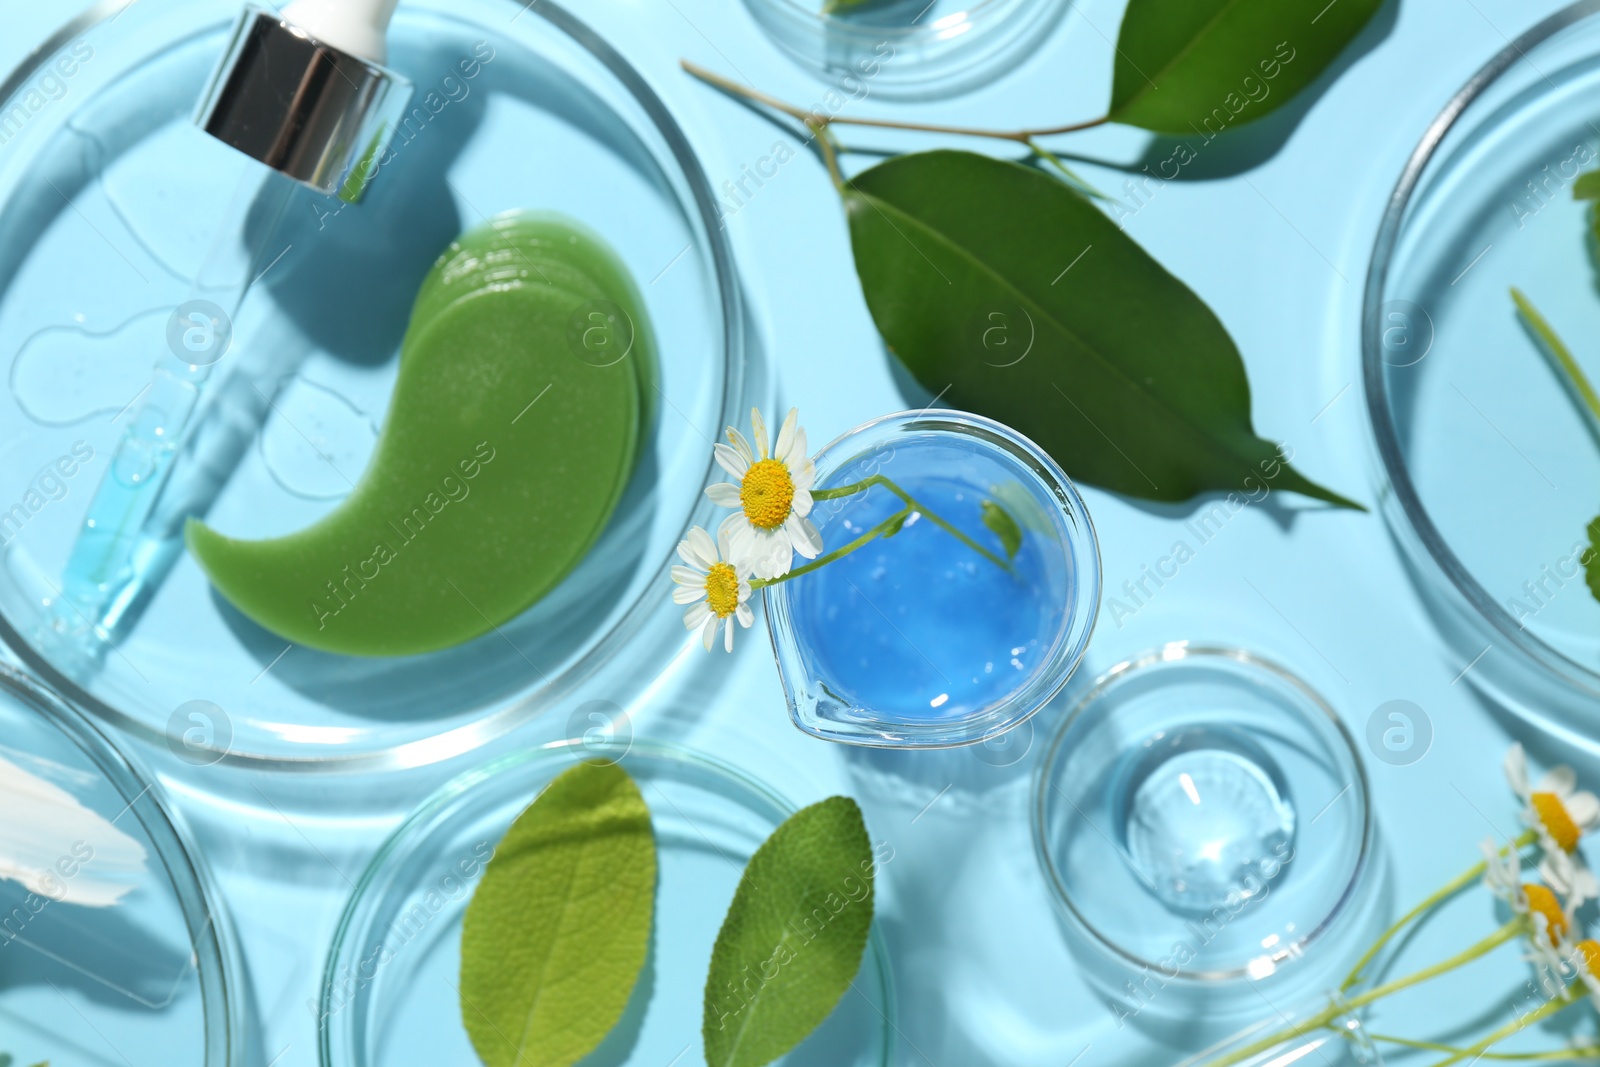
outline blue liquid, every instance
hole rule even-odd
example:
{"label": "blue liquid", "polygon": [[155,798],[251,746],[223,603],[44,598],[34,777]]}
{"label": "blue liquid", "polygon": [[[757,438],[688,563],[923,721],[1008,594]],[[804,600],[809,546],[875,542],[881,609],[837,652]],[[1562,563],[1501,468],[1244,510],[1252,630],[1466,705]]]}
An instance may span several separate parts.
{"label": "blue liquid", "polygon": [[[1069,628],[1075,577],[1058,519],[1037,488],[1026,488],[1009,464],[965,441],[931,437],[895,445],[855,460],[828,478],[823,487],[847,486],[878,471],[1002,560],[1006,557],[1000,538],[983,523],[983,501],[1002,499],[1024,532],[1011,574],[923,516],[915,514],[895,536],[877,541],[792,582],[792,618],[806,680],[821,699],[849,706],[838,715],[919,724],[959,721],[1009,698],[1038,676]],[[881,486],[843,498],[818,502],[812,516],[824,536],[825,551],[840,547],[904,507],[900,499]]]}

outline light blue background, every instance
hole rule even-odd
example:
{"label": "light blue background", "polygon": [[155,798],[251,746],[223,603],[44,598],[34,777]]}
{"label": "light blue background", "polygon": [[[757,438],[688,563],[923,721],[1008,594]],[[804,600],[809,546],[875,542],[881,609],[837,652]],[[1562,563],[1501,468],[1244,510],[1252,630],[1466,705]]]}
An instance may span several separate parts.
{"label": "light blue background", "polygon": [[[1212,144],[1192,170],[1215,176],[1169,184],[1127,223],[1129,233],[1211,304],[1237,341],[1251,375],[1257,431],[1292,446],[1297,466],[1323,484],[1370,503],[1374,463],[1358,377],[1357,313],[1372,240],[1386,196],[1423,129],[1462,82],[1508,40],[1560,5],[1550,0],[1390,0],[1331,81],[1324,78],[1294,114]],[[1180,1057],[1123,1028],[1082,983],[1067,952],[1033,856],[1027,818],[1027,773],[1057,715],[1041,717],[1031,757],[1000,773],[963,752],[881,760],[802,736],[789,724],[767,639],[760,628],[741,637],[732,659],[687,650],[639,718],[638,733],[681,738],[763,776],[798,803],[843,790],[862,797],[873,834],[894,844],[883,910],[900,993],[901,1063],[939,1066],[1169,1063]],[[1290,666],[1328,697],[1358,737],[1380,703],[1403,698],[1424,707],[1436,732],[1431,752],[1412,767],[1368,761],[1397,900],[1416,899],[1471,862],[1484,835],[1512,832],[1515,814],[1499,765],[1515,723],[1484,704],[1459,676],[1467,662],[1437,640],[1379,518],[1288,500],[1241,513],[1145,607],[1119,625],[1103,612],[1082,679],[1142,649],[1181,637],[1238,643]],[[314,1021],[307,1009],[347,889],[394,819],[355,822],[305,804],[305,784],[268,779],[231,802],[178,797],[199,826],[248,960],[261,1062],[290,1067],[316,1063]],[[868,418],[905,406],[859,292],[839,203],[817,158],[801,153],[728,221],[753,314],[784,405],[798,405],[816,445]],[[685,126],[715,186],[794,137],[680,73],[683,56],[801,104],[819,103],[826,89],[766,41],[737,0],[584,0],[572,6],[641,70]],[[1022,67],[987,88],[950,101],[902,106],[871,99],[850,105],[854,113],[1003,126],[1042,125],[1089,117],[1103,110],[1121,1],[1080,0]],[[1087,487],[1085,494],[1100,531],[1108,594],[1168,552],[1190,508],[1151,508]],[[1478,1007],[1507,1019],[1527,973],[1509,949],[1471,977],[1396,1000],[1381,1018],[1402,1023],[1453,1018]],[[69,6],[0,0],[0,62],[8,69],[69,14]],[[1430,960],[1491,929],[1491,908],[1476,895],[1424,930],[1412,950]],[[1056,142],[1063,148],[1116,163],[1139,159],[1146,135],[1111,127]],[[395,799],[396,816],[420,800],[435,779],[422,776]],[[1123,175],[1085,164],[1086,177],[1115,193]],[[935,145],[939,139],[899,140],[845,133],[856,144]],[[554,736],[561,727],[536,724],[528,739]]]}

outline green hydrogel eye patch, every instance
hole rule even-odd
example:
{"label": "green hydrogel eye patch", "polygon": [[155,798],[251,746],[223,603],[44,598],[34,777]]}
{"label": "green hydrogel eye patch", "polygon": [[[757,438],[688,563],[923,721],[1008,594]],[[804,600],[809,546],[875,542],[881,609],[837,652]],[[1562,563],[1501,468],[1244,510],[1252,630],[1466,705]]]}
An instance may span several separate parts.
{"label": "green hydrogel eye patch", "polygon": [[[641,438],[641,370],[654,362],[642,302],[616,255],[586,231],[569,225],[583,240],[569,263],[550,245],[551,263],[573,268],[556,285],[539,278],[499,278],[486,285],[439,285],[438,278],[460,246],[505,244],[488,226],[467,235],[439,260],[424,283],[405,339],[393,399],[371,462],[349,497],[321,521],[293,535],[259,542],[232,539],[195,520],[186,529],[189,548],[219,592],[250,619],[297,644],[337,653],[380,656],[422,653],[464,643],[511,619],[542,598],[581,560],[602,532],[633,470]],[[622,310],[634,324],[629,357],[609,363],[591,358],[571,342],[572,322],[598,299]],[[433,286],[452,291],[448,300],[426,300]],[[557,231],[559,220],[539,215],[541,226]]]}

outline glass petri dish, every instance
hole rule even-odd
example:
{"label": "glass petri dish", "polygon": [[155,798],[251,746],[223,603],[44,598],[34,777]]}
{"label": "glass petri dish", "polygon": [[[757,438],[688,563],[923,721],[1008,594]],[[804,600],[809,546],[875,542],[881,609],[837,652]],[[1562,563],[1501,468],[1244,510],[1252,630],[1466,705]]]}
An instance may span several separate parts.
{"label": "glass petri dish", "polygon": [[[640,739],[629,745],[564,741],[517,752],[455,779],[417,809],[384,845],[358,884],[339,924],[325,970],[321,996],[321,1062],[326,1067],[476,1061],[460,1015],[458,988],[461,920],[481,865],[513,821],[552,779],[577,762],[592,758],[618,760],[637,782],[652,813],[659,862],[652,952],[618,1029],[590,1058],[596,1063],[655,1067],[675,1061],[701,1063],[702,994],[712,946],[747,860],[793,808],[786,800],[728,766],[686,750]],[[878,1067],[891,1061],[895,1030],[892,988],[886,953],[875,930],[858,979],[823,1025],[778,1063],[835,1067]]]}
{"label": "glass petri dish", "polygon": [[[817,490],[836,489],[883,476],[937,514],[968,540],[967,544],[915,511],[892,536],[879,538],[817,570],[764,589],[770,633],[792,720],[802,731],[828,740],[876,747],[939,748],[989,741],[1024,722],[1056,696],[1077,668],[1094,628],[1102,588],[1098,541],[1084,501],[1060,467],[1031,441],[998,422],[962,412],[934,410],[887,415],[840,436],[815,456]],[[909,506],[888,488],[871,486],[863,491],[818,501],[809,516],[823,537],[825,551],[837,550]],[[1001,525],[1016,539],[1010,557]]]}
{"label": "glass petri dish", "polygon": [[243,1062],[243,996],[230,926],[183,825],[171,813],[158,787],[125,759],[91,722],[25,677],[0,668],[0,782],[9,828],[0,834],[0,1050],[20,1064],[47,1060],[58,1067],[125,1062],[151,1062],[222,1067]]}
{"label": "glass petri dish", "polygon": [[1073,951],[1121,1014],[1260,1013],[1260,987],[1321,990],[1332,956],[1360,946],[1361,925],[1371,921],[1373,820],[1365,774],[1348,732],[1322,698],[1289,672],[1241,650],[1176,642],[1114,666],[1071,708],[1034,771],[1033,829],[1037,856],[1066,925]]}
{"label": "glass petri dish", "polygon": [[1600,324],[1590,212],[1570,195],[1573,178],[1600,163],[1600,147],[1591,124],[1600,107],[1600,4],[1585,2],[1566,7],[1513,41],[1465,84],[1429,128],[1404,169],[1380,226],[1366,283],[1362,329],[1363,380],[1377,452],[1377,484],[1384,513],[1413,578],[1465,678],[1498,702],[1591,748],[1600,734],[1600,605],[1585,587],[1582,558],[1590,542],[1585,528],[1600,510],[1600,452],[1596,424],[1575,400],[1512,306],[1510,287],[1520,288],[1571,347],[1592,378],[1600,367],[1600,355],[1590,341]]}
{"label": "glass petri dish", "polygon": [[1062,0],[870,0],[830,4],[827,0],[745,0],[746,7],[773,42],[797,63],[855,94],[907,99],[946,97],[989,83],[1018,64],[1045,39],[1068,5]]}
{"label": "glass petri dish", "polygon": [[[261,629],[219,598],[180,545],[163,581],[105,642],[61,637],[56,626],[65,559],[124,428],[118,419],[141,393],[218,225],[233,225],[248,242],[267,196],[238,209],[231,197],[247,162],[194,128],[189,118],[238,10],[229,0],[183,0],[170,4],[102,3],[6,79],[0,145],[0,343],[11,374],[0,396],[0,541],[0,636],[38,676],[94,716],[188,759],[290,769],[388,768],[429,763],[483,744],[552,705],[576,696],[626,646],[632,678],[649,679],[683,646],[681,630],[646,624],[667,600],[669,556],[688,525],[709,522],[707,438],[746,407],[741,309],[731,254],[701,169],[663,104],[619,55],[561,7],[489,0],[407,2],[392,24],[389,64],[416,86],[411,109],[363,203],[347,207],[297,191],[282,210],[292,246],[266,267],[233,317],[230,354],[212,373],[244,422],[237,449],[218,466],[205,520],[232,537],[270,537],[302,528],[335,507],[366,462],[393,388],[398,345],[418,282],[450,239],[507,209],[563,212],[602,234],[633,273],[652,321],[660,361],[639,461],[610,525],[579,566],[528,612],[474,642],[428,655],[376,660],[315,653]],[[195,701],[216,730],[192,729]]]}

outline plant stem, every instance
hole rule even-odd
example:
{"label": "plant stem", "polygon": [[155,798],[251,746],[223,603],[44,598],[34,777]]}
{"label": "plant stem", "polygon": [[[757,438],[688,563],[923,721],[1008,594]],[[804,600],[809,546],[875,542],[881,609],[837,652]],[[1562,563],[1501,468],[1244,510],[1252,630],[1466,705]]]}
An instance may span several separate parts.
{"label": "plant stem", "polygon": [[728,93],[761,103],[816,128],[834,123],[1008,140],[1026,144],[1033,138],[1088,129],[1108,123],[1109,116],[1053,127],[1007,131],[969,127],[833,115],[810,112],[718,74],[687,60],[681,60],[681,66],[689,74]]}
{"label": "plant stem", "polygon": [[[1580,1059],[1600,1058],[1600,1046],[1574,1046],[1565,1048],[1541,1052],[1507,1053],[1482,1052],[1477,1054],[1477,1059],[1495,1061],[1558,1061]],[[1372,1041],[1388,1043],[1410,1048],[1431,1051],[1472,1054],[1469,1050],[1441,1043],[1410,1039],[1368,1032],[1366,1036]]]}
{"label": "plant stem", "polygon": [[901,499],[909,508],[918,512],[970,548],[1007,572],[1012,572],[1011,564],[991,552],[917,500],[891,480],[883,475],[874,475],[862,481],[833,489],[812,490],[813,499],[831,499],[852,495],[870,488],[875,485],[881,485]]}
{"label": "plant stem", "polygon": [[854,551],[880,536],[897,520],[902,521],[910,515],[913,509],[909,506],[880,522],[847,544],[799,567],[792,569],[779,577],[768,579],[755,578],[750,581],[752,589],[760,589],[809,573]]}
{"label": "plant stem", "polygon": [[808,119],[807,124],[813,131],[831,179],[837,190],[842,194],[844,187],[844,181],[838,162],[838,147],[825,124],[812,125]]}
{"label": "plant stem", "polygon": [[[1357,962],[1339,988],[1340,993],[1347,991],[1360,980],[1362,971],[1390,940],[1406,926],[1432,907],[1481,878],[1486,868],[1486,862],[1479,862],[1418,904],[1387,929]],[[1533,843],[1538,838],[1535,831],[1529,830],[1501,849],[1501,855],[1506,855],[1511,848],[1519,850]]]}
{"label": "plant stem", "polygon": [[1555,332],[1548,322],[1521,291],[1512,286],[1511,296],[1519,311],[1553,355],[1558,365],[1565,373],[1569,384],[1578,395],[1596,420],[1600,422],[1600,397],[1567,347]]}
{"label": "plant stem", "polygon": [[1034,153],[1054,166],[1067,180],[1070,185],[1085,195],[1110,202],[1113,198],[1099,190],[1078,175],[1061,160],[1057,155],[1031,137],[1026,143]]}
{"label": "plant stem", "polygon": [[1431,979],[1474,960],[1527,930],[1526,917],[1518,916],[1494,933],[1452,957],[1412,974],[1377,987],[1349,1000],[1335,1003],[1300,1024],[1293,1024],[1219,1058],[1207,1061],[1204,1067],[1230,1067],[1260,1053],[1276,1047],[1289,1039],[1326,1027],[1335,1019],[1391,994]]}
{"label": "plant stem", "polygon": [[1566,996],[1548,1002],[1538,1009],[1498,1029],[1473,1046],[1459,1050],[1450,1056],[1436,1063],[1431,1067],[1450,1067],[1466,1058],[1478,1058],[1493,1044],[1565,1008],[1582,1001],[1582,996],[1574,997],[1570,987]]}

